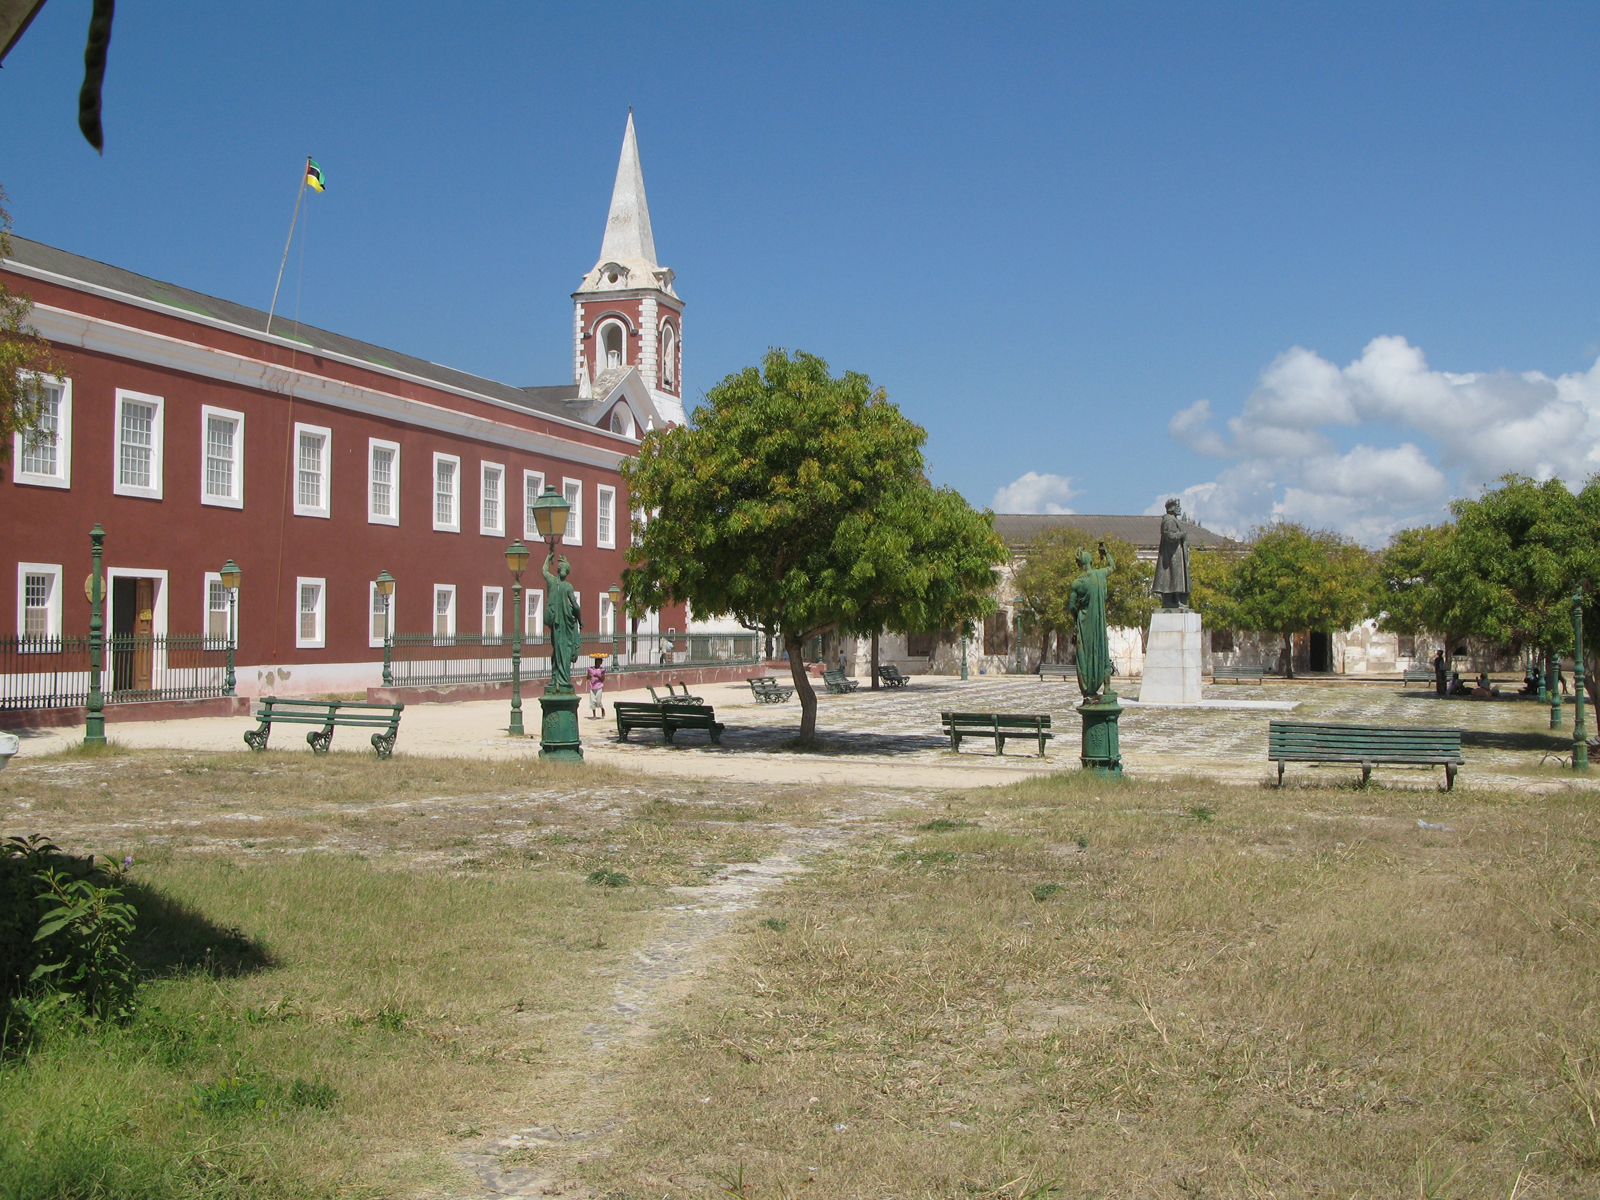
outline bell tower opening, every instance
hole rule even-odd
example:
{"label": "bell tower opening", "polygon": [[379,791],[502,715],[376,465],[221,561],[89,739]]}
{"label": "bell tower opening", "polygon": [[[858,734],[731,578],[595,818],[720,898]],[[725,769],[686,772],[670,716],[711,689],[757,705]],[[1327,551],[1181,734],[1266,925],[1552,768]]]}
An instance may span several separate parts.
{"label": "bell tower opening", "polygon": [[625,344],[622,327],[613,321],[603,326],[601,335],[604,369],[611,369],[624,365]]}

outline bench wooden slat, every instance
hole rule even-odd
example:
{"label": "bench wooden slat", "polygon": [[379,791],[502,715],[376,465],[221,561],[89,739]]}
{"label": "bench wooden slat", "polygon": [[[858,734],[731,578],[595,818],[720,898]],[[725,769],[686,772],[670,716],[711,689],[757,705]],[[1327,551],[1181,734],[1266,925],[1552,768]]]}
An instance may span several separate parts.
{"label": "bench wooden slat", "polygon": [[1461,748],[1461,729],[1417,726],[1393,727],[1274,721],[1269,723],[1269,759],[1277,761],[1280,786],[1286,761],[1359,763],[1364,785],[1374,764],[1423,765],[1444,765],[1448,788],[1452,789],[1457,767],[1464,764]]}
{"label": "bench wooden slat", "polygon": [[1025,738],[1037,740],[1041,758],[1046,754],[1045,742],[1055,736],[1050,730],[1051,718],[1049,714],[1010,714],[941,712],[942,727],[951,740],[951,750],[958,753],[962,737],[980,736],[993,738],[999,755],[1003,754],[1006,739]]}
{"label": "bench wooden slat", "polygon": [[666,742],[671,743],[678,731],[685,729],[703,730],[708,733],[711,743],[718,746],[725,725],[715,721],[713,707],[687,704],[680,699],[676,704],[649,704],[641,702],[614,702],[613,707],[617,723],[619,740],[626,741],[631,730],[637,728],[660,729]]}
{"label": "bench wooden slat", "polygon": [[341,727],[383,730],[371,735],[371,743],[379,759],[387,759],[392,753],[404,704],[389,704],[349,701],[322,701],[290,698],[264,697],[255,716],[259,723],[258,728],[244,732],[244,739],[252,751],[265,751],[273,724],[303,724],[322,726],[305,738],[315,754],[326,753],[330,747],[334,729]]}

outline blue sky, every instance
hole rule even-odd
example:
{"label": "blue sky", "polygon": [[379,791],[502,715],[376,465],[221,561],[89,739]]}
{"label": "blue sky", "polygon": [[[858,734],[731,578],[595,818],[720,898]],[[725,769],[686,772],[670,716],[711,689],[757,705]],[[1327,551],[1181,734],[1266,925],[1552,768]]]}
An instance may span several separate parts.
{"label": "blue sky", "polygon": [[280,312],[297,302],[301,319],[516,384],[569,380],[570,293],[597,256],[627,105],[634,104],[657,247],[686,302],[685,373],[691,397],[778,344],[872,375],[929,434],[930,471],[982,506],[1134,513],[1181,491],[1205,522],[1234,529],[1283,515],[1376,541],[1506,470],[1579,478],[1600,467],[1600,71],[1600,5],[1333,4],[861,5],[195,3],[122,5],[106,84],[106,156],[95,156],[74,127],[88,0],[51,0],[0,72],[8,128],[0,170],[19,234],[249,304],[268,302],[304,154],[319,158],[331,190],[312,197],[302,279],[291,256]]}

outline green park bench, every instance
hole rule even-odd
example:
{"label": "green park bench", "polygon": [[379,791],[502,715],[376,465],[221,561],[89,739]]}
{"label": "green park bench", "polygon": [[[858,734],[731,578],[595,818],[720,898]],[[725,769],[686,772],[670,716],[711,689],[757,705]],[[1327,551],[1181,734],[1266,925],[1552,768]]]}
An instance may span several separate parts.
{"label": "green park bench", "polygon": [[673,693],[673,683],[667,682],[668,695],[674,702],[698,705],[703,704],[703,698],[691,695],[685,682],[681,680],[676,685],[682,689],[681,693]]}
{"label": "green park bench", "polygon": [[1262,681],[1275,673],[1263,667],[1217,666],[1213,668],[1213,678],[1215,682],[1227,681],[1238,682],[1246,680]]}
{"label": "green park bench", "polygon": [[1408,687],[1415,682],[1432,687],[1436,682],[1435,670],[1430,666],[1418,664],[1405,668],[1403,675],[1403,687]]}
{"label": "green park bench", "polygon": [[667,684],[665,688],[667,694],[665,698],[659,695],[654,687],[646,685],[646,690],[652,695],[652,703],[659,704],[680,704],[687,703],[696,704],[701,703],[700,698],[688,696],[681,697],[671,690],[671,685]]}
{"label": "green park bench", "polygon": [[1285,762],[1343,762],[1361,765],[1363,786],[1368,782],[1374,764],[1444,765],[1448,789],[1453,789],[1455,775],[1464,761],[1461,751],[1461,729],[1415,726],[1391,727],[1273,721],[1269,722],[1269,759],[1277,761],[1278,783],[1281,787]]}
{"label": "green park bench", "polygon": [[962,738],[978,737],[993,738],[998,754],[1003,755],[1005,742],[1009,739],[1037,740],[1040,758],[1046,754],[1045,742],[1053,738],[1050,714],[1010,714],[941,712],[941,719],[944,731],[951,738],[951,751],[959,752]]}
{"label": "green park bench", "polygon": [[753,677],[748,680],[753,695],[758,703],[780,703],[788,700],[793,695],[793,688],[784,686],[774,677]]}
{"label": "green park bench", "polygon": [[379,759],[388,759],[392,753],[404,704],[379,704],[343,701],[326,701],[264,697],[255,716],[259,723],[258,728],[244,732],[244,740],[252,751],[265,751],[273,724],[300,724],[322,726],[306,734],[306,739],[315,754],[325,754],[330,747],[334,729],[340,727],[378,729],[371,735],[371,743]]}
{"label": "green park bench", "polygon": [[715,721],[713,707],[698,705],[617,701],[613,704],[619,739],[626,742],[632,729],[661,729],[665,742],[672,743],[677,732],[684,729],[707,731],[712,745],[719,745],[724,725]]}
{"label": "green park bench", "polygon": [[878,673],[881,683],[890,688],[902,688],[908,685],[909,677],[902,673],[895,664],[883,664],[878,669]]}
{"label": "green park bench", "polygon": [[825,669],[823,673],[824,683],[829,694],[847,694],[856,690],[859,686],[859,681],[847,678],[842,671],[838,670]]}
{"label": "green park bench", "polygon": [[1037,672],[1041,680],[1054,677],[1064,680],[1076,678],[1076,668],[1074,664],[1054,663],[1046,663],[1040,662]]}

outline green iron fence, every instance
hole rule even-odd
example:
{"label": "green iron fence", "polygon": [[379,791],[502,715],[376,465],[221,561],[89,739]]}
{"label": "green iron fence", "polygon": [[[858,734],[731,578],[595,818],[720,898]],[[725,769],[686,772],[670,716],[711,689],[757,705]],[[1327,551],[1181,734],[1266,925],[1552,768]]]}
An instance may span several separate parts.
{"label": "green iron fence", "polygon": [[[102,689],[105,703],[222,697],[229,694],[226,684],[228,640],[197,634],[157,635],[113,634],[104,638]],[[84,707],[89,697],[90,637],[76,635],[38,638],[0,638],[0,711]]]}

